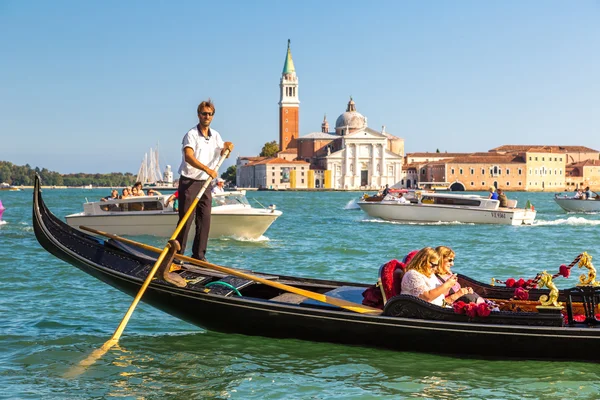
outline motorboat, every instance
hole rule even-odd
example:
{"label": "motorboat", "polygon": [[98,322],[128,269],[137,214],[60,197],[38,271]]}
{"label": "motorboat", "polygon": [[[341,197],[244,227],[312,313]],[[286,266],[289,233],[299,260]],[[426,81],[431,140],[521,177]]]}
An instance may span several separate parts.
{"label": "motorboat", "polygon": [[0,183],[0,191],[20,191],[21,189],[15,186],[9,184],[5,182],[1,182],[3,183]]}
{"label": "motorboat", "polygon": [[[170,274],[178,274],[185,283],[184,287],[175,286],[158,276],[153,279],[150,275],[162,250],[116,236],[109,239],[91,235],[70,227],[52,214],[43,201],[38,179],[36,179],[33,198],[33,227],[37,240],[45,250],[89,275],[133,297],[146,285],[142,301],[175,317],[211,331],[261,336],[282,339],[286,338],[385,348],[401,351],[422,352],[484,358],[501,358],[600,361],[600,354],[594,351],[600,344],[600,321],[597,314],[600,289],[595,281],[570,289],[557,290],[552,281],[543,280],[549,289],[539,287],[529,290],[530,299],[539,296],[539,300],[517,299],[513,287],[488,285],[459,274],[459,283],[473,287],[474,291],[496,302],[501,308],[483,313],[464,312],[461,304],[456,307],[441,307],[407,294],[397,294],[387,299],[381,308],[362,304],[363,293],[374,286],[368,284],[297,277],[226,267],[175,254],[182,265],[172,265]],[[591,257],[587,257],[589,273],[595,277]],[[81,301],[96,302],[98,297]]]}
{"label": "motorboat", "polygon": [[499,207],[499,201],[473,194],[457,194],[420,191],[405,191],[402,196],[392,193],[380,199],[367,196],[356,203],[367,214],[372,217],[390,221],[414,222],[419,223],[452,222],[484,224],[531,225],[534,221],[536,214],[534,207],[530,205],[524,208],[516,208],[517,200],[509,200],[506,207]]}
{"label": "motorboat", "polygon": [[555,202],[563,209],[568,212],[581,212],[585,213],[600,212],[600,196],[589,199],[576,198],[572,196],[565,194],[561,193],[557,193],[554,197]]}
{"label": "motorboat", "polygon": [[[120,235],[150,235],[170,238],[179,220],[178,212],[173,209],[173,203],[165,205],[169,195],[162,195],[136,196],[120,199],[112,199],[104,201],[86,202],[83,206],[83,212],[67,215],[66,220],[67,224],[76,228],[84,226]],[[252,207],[245,196],[245,191],[234,191],[220,194],[213,194],[212,211],[209,238],[230,237],[244,239],[259,239],[282,213],[274,204],[264,208]]]}

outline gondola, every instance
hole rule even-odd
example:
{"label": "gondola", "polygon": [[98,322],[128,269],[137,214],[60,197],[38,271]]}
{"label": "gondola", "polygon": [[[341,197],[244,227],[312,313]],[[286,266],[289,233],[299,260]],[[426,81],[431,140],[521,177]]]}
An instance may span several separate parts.
{"label": "gondola", "polygon": [[[389,299],[382,310],[360,307],[363,293],[369,284],[292,277],[221,267],[235,272],[235,276],[214,268],[212,264],[185,262],[175,272],[187,281],[187,287],[177,287],[159,278],[152,280],[141,301],[176,317],[211,331],[279,338],[288,338],[391,349],[395,350],[491,358],[543,359],[599,361],[600,357],[595,351],[600,345],[600,325],[595,317],[600,291],[593,286],[561,291],[559,295],[569,310],[575,302],[586,311],[584,321],[577,320],[570,311],[567,319],[558,307],[543,307],[534,311],[523,311],[518,307],[511,307],[512,311],[492,311],[486,316],[459,314],[452,308],[439,307],[412,296],[400,294]],[[42,198],[39,177],[36,177],[33,195],[33,225],[37,239],[44,249],[65,262],[131,296],[135,296],[156,260],[156,253],[113,239],[106,239],[77,230],[67,225],[49,211]],[[519,304],[512,298],[514,290],[504,287],[487,285],[464,276],[459,278],[482,295],[502,300],[504,304]],[[529,292],[532,296],[552,293],[545,289],[536,289]],[[295,287],[298,291],[282,290],[278,285]],[[255,276],[256,280],[240,278],[244,275]]]}

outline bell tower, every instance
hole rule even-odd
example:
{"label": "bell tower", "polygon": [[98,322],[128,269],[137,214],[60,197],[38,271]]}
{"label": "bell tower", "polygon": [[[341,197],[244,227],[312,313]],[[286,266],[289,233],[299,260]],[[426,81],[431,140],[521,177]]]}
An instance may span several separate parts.
{"label": "bell tower", "polygon": [[288,45],[286,57],[280,82],[280,97],[279,106],[280,110],[279,117],[279,140],[280,152],[289,148],[297,149],[297,139],[299,136],[299,111],[298,82],[291,53],[290,42],[288,38]]}

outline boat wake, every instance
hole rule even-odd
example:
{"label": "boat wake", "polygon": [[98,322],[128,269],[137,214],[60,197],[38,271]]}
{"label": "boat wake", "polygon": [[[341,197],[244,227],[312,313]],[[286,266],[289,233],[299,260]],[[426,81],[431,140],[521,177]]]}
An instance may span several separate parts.
{"label": "boat wake", "polygon": [[563,218],[551,221],[536,220],[533,225],[536,226],[548,226],[560,225],[583,226],[596,226],[600,225],[600,220],[591,220],[581,217],[568,217],[567,219]]}
{"label": "boat wake", "polygon": [[256,238],[240,237],[234,236],[230,236],[226,237],[216,238],[216,240],[227,241],[234,240],[232,241],[247,242],[267,242],[271,240],[267,237],[263,235],[259,236],[261,237]]}
{"label": "boat wake", "polygon": [[0,220],[0,226],[3,225],[7,224],[7,221]]}
{"label": "boat wake", "polygon": [[345,210],[351,210],[360,209],[360,208],[357,203],[358,200],[354,199],[352,200],[350,200],[344,207]]}

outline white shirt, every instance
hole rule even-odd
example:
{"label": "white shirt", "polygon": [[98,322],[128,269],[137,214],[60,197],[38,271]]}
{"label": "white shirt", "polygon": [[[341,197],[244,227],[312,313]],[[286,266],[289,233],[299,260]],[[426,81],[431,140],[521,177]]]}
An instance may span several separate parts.
{"label": "white shirt", "polygon": [[219,133],[215,129],[210,129],[211,136],[207,139],[198,131],[197,125],[187,132],[182,141],[182,162],[178,170],[179,174],[185,177],[196,180],[206,180],[210,176],[205,172],[192,166],[185,161],[185,148],[189,147],[193,150],[195,158],[201,163],[212,169],[215,168],[220,158],[220,153],[224,146],[224,143]]}
{"label": "white shirt", "polygon": [[[407,294],[419,297],[422,293],[427,292],[441,285],[441,283],[434,273],[429,278],[417,271],[411,269],[404,274],[401,284],[401,294]],[[430,302],[433,304],[443,306],[443,301],[446,295],[442,294]]]}
{"label": "white shirt", "polygon": [[397,198],[396,201],[400,203],[409,203],[409,202],[406,198],[402,196],[402,197]]}
{"label": "white shirt", "polygon": [[225,193],[224,189],[221,187],[217,185],[215,185],[212,189],[212,193],[215,194],[220,194]]}

